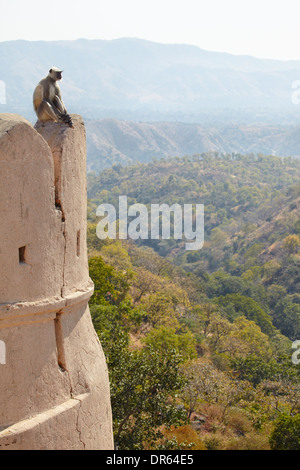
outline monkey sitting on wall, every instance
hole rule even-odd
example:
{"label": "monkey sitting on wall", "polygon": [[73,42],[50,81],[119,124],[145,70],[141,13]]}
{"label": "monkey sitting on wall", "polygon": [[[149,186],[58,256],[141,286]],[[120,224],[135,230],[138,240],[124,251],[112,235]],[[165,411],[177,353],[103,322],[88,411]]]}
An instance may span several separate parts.
{"label": "monkey sitting on wall", "polygon": [[38,118],[41,121],[56,121],[63,122],[73,128],[72,117],[68,114],[61,97],[61,93],[57,81],[61,80],[63,72],[56,67],[52,67],[49,71],[48,76],[41,80],[35,88],[33,96],[33,105]]}

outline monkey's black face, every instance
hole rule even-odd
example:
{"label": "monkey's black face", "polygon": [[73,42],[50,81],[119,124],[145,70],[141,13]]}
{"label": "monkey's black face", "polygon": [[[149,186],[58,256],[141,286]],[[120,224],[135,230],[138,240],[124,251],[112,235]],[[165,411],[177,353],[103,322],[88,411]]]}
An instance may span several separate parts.
{"label": "monkey's black face", "polygon": [[62,78],[62,72],[56,72],[56,76],[57,80],[61,80]]}

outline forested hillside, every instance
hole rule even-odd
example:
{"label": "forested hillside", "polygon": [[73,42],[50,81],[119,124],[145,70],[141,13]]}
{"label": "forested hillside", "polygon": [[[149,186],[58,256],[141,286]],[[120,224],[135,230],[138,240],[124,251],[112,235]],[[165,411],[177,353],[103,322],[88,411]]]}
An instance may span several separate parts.
{"label": "forested hillside", "polygon": [[[125,449],[146,448],[243,449],[300,449],[300,400],[299,367],[292,360],[292,342],[300,338],[300,161],[260,155],[222,155],[210,153],[191,157],[167,159],[129,167],[115,166],[98,175],[90,174],[88,178],[88,242],[91,276],[96,285],[91,307],[94,324],[103,345],[108,362],[111,383],[115,438],[118,446]],[[205,204],[205,244],[200,251],[186,251],[183,241],[166,240],[120,241],[100,241],[96,235],[96,206],[107,201],[118,207],[118,195],[127,195],[129,205],[136,203]]]}

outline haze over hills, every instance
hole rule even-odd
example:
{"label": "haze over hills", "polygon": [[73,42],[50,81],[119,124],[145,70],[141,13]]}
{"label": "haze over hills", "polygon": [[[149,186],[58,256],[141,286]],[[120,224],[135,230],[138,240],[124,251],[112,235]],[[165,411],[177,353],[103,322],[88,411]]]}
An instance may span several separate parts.
{"label": "haze over hills", "polygon": [[250,107],[254,111],[266,109],[271,120],[277,110],[299,114],[298,107],[291,102],[292,84],[300,78],[300,61],[278,61],[206,51],[194,46],[184,45],[167,45],[136,39],[128,39],[102,40],[48,41],[12,41],[0,43],[1,78],[6,84],[6,105],[2,105],[4,111],[20,111],[28,116],[33,116],[31,99],[34,86],[46,74],[52,65],[60,66],[64,71],[62,87],[64,99],[70,112],[81,112],[85,118],[98,119],[109,117],[134,119],[144,116],[144,120],[161,120],[161,115],[172,117],[177,113],[185,118],[189,115],[197,116],[208,110],[220,110],[226,108],[238,110]]}
{"label": "haze over hills", "polygon": [[225,153],[257,154],[262,153],[267,155],[288,156],[300,156],[300,126],[290,127],[275,125],[266,125],[262,126],[257,124],[239,125],[235,123],[230,123],[222,125],[204,125],[189,123],[168,122],[148,123],[124,121],[109,119],[86,122],[87,136],[88,169],[97,172],[114,164],[129,164],[137,162],[148,162],[155,158],[159,159],[170,156],[177,156],[192,155],[210,151]]}
{"label": "haze over hills", "polygon": [[0,80],[6,84],[6,102],[0,100],[0,112],[13,112],[21,114],[33,123],[37,120],[32,105],[32,95],[35,84],[46,74],[52,65],[60,66],[64,71],[61,85],[63,98],[70,113],[80,113],[87,122],[88,168],[99,170],[113,163],[139,161],[148,161],[153,157],[190,154],[213,150],[224,152],[257,152],[296,156],[300,155],[299,129],[300,119],[300,105],[296,104],[300,95],[297,82],[300,78],[300,61],[280,61],[212,52],[188,45],[166,45],[138,39],[127,38],[109,41],[80,39],[75,41],[12,41],[0,43]]}

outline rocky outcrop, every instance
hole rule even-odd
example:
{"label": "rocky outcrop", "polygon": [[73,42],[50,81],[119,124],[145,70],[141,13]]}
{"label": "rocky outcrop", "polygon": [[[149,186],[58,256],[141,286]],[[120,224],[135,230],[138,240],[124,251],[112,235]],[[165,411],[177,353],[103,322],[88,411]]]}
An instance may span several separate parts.
{"label": "rocky outcrop", "polygon": [[112,424],[108,375],[104,354],[92,324],[88,305],[88,301],[93,292],[93,284],[89,277],[86,244],[86,158],[85,129],[81,116],[73,115],[74,129],[59,123],[37,123],[35,130],[21,115],[0,115],[0,267],[0,338],[2,349],[0,368],[0,449],[113,449]]}

